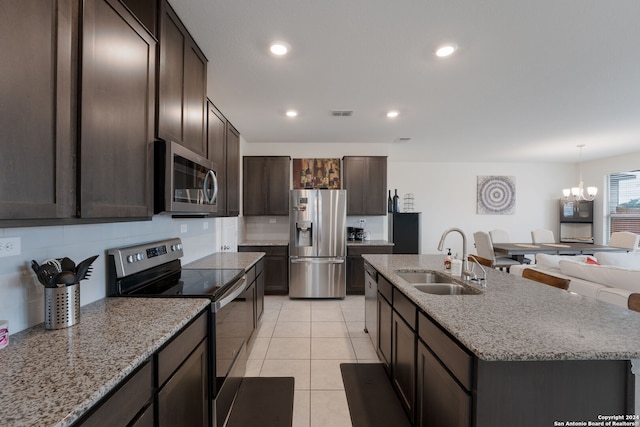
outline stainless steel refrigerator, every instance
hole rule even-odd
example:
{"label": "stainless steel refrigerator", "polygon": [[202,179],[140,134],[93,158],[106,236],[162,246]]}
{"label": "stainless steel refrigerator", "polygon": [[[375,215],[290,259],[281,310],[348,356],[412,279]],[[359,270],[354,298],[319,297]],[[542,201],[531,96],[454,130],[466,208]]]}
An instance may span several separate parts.
{"label": "stainless steel refrigerator", "polygon": [[346,190],[290,190],[290,205],[289,286],[289,297],[294,298],[344,298],[346,294]]}

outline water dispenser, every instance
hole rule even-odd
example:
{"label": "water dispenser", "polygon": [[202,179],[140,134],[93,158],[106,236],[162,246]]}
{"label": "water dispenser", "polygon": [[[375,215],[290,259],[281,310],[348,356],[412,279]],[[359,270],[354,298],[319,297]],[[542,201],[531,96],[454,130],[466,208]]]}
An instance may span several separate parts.
{"label": "water dispenser", "polygon": [[296,226],[295,245],[298,247],[308,247],[312,246],[313,223],[310,221],[296,221]]}

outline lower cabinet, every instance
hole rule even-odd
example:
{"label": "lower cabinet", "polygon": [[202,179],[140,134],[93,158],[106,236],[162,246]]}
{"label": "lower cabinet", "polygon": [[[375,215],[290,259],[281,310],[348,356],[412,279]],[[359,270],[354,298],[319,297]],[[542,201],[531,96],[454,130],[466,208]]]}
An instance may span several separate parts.
{"label": "lower cabinet", "polygon": [[391,373],[391,366],[392,354],[391,350],[392,340],[392,285],[383,277],[378,275],[377,313],[378,339],[378,347],[377,352],[388,373]]}
{"label": "lower cabinet", "polygon": [[391,360],[391,374],[392,382],[398,393],[401,402],[410,421],[413,422],[415,402],[416,367],[416,309],[411,301],[394,289],[393,294],[392,331]]}
{"label": "lower cabinet", "polygon": [[289,290],[288,267],[288,245],[279,245],[275,246],[238,246],[238,252],[264,252],[265,256],[263,259],[264,276],[263,281],[264,294],[269,295],[287,295]]}
{"label": "lower cabinet", "polygon": [[347,245],[346,268],[346,293],[349,295],[363,295],[365,291],[364,274],[364,260],[361,255],[366,254],[391,254],[393,250],[393,246],[389,245]]}

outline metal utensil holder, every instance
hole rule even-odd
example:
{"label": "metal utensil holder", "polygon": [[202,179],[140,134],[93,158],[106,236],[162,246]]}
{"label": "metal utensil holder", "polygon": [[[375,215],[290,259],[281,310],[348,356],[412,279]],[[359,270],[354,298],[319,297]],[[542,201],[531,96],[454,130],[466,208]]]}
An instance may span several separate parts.
{"label": "metal utensil holder", "polygon": [[72,326],[79,322],[80,318],[80,287],[78,283],[63,287],[45,288],[45,329],[60,329]]}

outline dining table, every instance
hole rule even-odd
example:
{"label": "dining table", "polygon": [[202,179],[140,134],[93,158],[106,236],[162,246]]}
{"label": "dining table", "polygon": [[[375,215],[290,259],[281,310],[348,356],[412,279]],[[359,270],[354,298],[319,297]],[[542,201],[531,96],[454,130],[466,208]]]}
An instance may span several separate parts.
{"label": "dining table", "polygon": [[498,255],[506,255],[519,262],[523,263],[526,254],[536,254],[541,253],[545,254],[566,255],[592,255],[598,252],[627,252],[629,249],[610,246],[578,242],[564,242],[560,243],[493,243],[494,252]]}

